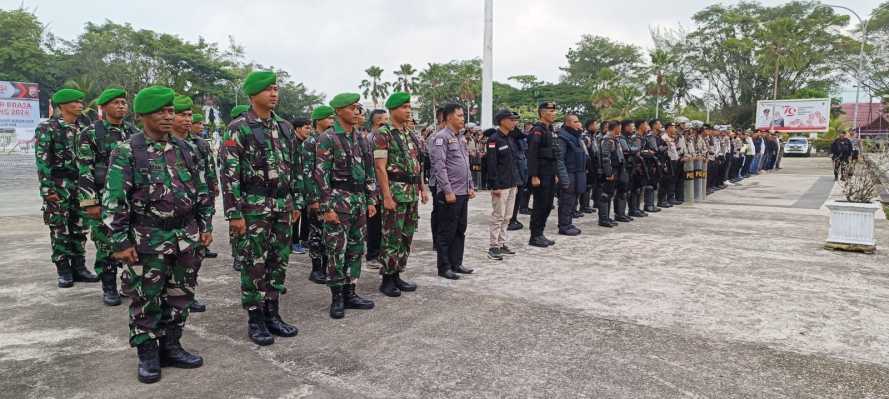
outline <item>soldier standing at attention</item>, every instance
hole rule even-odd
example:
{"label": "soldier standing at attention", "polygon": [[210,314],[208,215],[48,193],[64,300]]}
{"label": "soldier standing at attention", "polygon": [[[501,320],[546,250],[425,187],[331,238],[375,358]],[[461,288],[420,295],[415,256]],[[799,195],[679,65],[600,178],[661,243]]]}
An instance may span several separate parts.
{"label": "soldier standing at attention", "polygon": [[356,93],[340,93],[331,100],[330,105],[335,110],[336,118],[333,127],[321,134],[316,145],[316,165],[313,176],[319,190],[320,211],[323,216],[323,235],[328,254],[329,267],[327,281],[332,297],[329,313],[331,318],[338,319],[345,317],[345,309],[373,309],[374,303],[355,294],[356,284],[360,276],[365,241],[367,219],[376,214],[376,200],[378,196],[370,147],[357,128],[361,118],[360,96]]}
{"label": "soldier standing at attention", "polygon": [[598,159],[599,158],[598,176],[601,189],[599,195],[596,199],[597,211],[599,219],[599,226],[610,228],[617,226],[617,220],[610,218],[612,202],[615,196],[617,184],[625,184],[626,176],[623,154],[618,139],[621,124],[615,121],[604,123],[603,136],[600,142]]}
{"label": "soldier standing at attention", "polygon": [[297,184],[298,167],[294,163],[296,149],[293,143],[294,133],[291,124],[273,112],[279,100],[276,73],[268,71],[255,71],[248,75],[243,85],[244,92],[250,97],[251,109],[232,121],[225,134],[222,149],[222,180],[225,214],[231,232],[239,237],[239,250],[243,257],[241,273],[241,303],[248,313],[248,336],[255,343],[262,346],[274,344],[274,336],[292,337],[298,334],[297,328],[283,321],[279,312],[279,295],[286,293],[285,278],[291,247],[292,223],[299,220],[299,211],[293,205],[300,202]]}
{"label": "soldier standing at attention", "polygon": [[419,218],[417,200],[429,203],[429,195],[423,182],[423,151],[420,140],[408,126],[411,121],[411,95],[404,92],[394,92],[386,101],[386,107],[389,111],[389,123],[379,127],[374,134],[373,144],[374,167],[383,202],[382,217],[382,243],[379,257],[382,268],[379,273],[384,276],[379,291],[387,296],[394,297],[400,296],[402,291],[412,292],[417,290],[417,285],[403,280],[400,275],[405,269]]}
{"label": "soldier standing at attention", "polygon": [[140,91],[134,98],[134,112],[140,115],[144,126],[144,133],[134,135],[130,141],[122,143],[112,153],[102,204],[103,220],[110,232],[114,258],[127,264],[127,269],[122,278],[124,291],[131,300],[129,311],[130,345],[137,348],[139,360],[138,379],[144,383],[153,383],[161,379],[161,367],[196,368],[203,364],[203,359],[184,350],[179,342],[194,296],[190,283],[200,261],[198,251],[212,242],[212,208],[204,174],[197,168],[198,158],[187,143],[171,135],[174,116],[174,91],[165,87],[153,86]]}
{"label": "soldier standing at attention", "polygon": [[533,212],[531,216],[529,245],[539,247],[547,247],[555,244],[555,241],[547,239],[544,235],[545,225],[552,209],[558,178],[559,161],[561,157],[558,142],[558,135],[553,129],[552,125],[556,118],[556,105],[552,102],[541,102],[538,107],[538,113],[539,121],[532,126],[528,134],[528,146],[527,155],[531,189],[534,203]]}
{"label": "soldier standing at attention", "polygon": [[[244,246],[242,236],[238,236],[231,231],[229,231],[229,240],[233,262],[232,266],[233,270],[240,272],[243,267],[243,250]],[[233,121],[251,109],[249,105],[235,105],[230,111],[230,120]],[[218,152],[218,159],[221,161],[222,157],[222,151],[224,150],[224,146],[220,145]]]}
{"label": "soldier standing at attention", "polygon": [[320,193],[313,177],[316,165],[315,156],[317,141],[320,134],[334,125],[334,109],[327,105],[322,105],[315,108],[311,113],[311,117],[314,128],[310,136],[305,140],[300,148],[305,200],[308,209],[309,233],[307,242],[309,253],[312,263],[312,270],[309,276],[309,280],[318,284],[327,284],[328,259],[323,237],[323,222],[320,212]]}
{"label": "soldier standing at attention", "polygon": [[121,302],[116,282],[118,268],[122,265],[111,257],[113,250],[110,242],[108,229],[103,223],[101,217],[101,206],[111,152],[133,135],[140,131],[122,119],[128,114],[127,92],[119,88],[109,88],[104,91],[96,101],[97,105],[101,107],[104,119],[95,122],[92,126],[81,133],[79,140],[78,162],[79,177],[78,184],[80,205],[86,213],[85,223],[89,225],[92,239],[96,247],[95,269],[102,281],[103,303],[109,306],[118,306]]}
{"label": "soldier standing at attention", "polygon": [[99,282],[98,277],[87,270],[85,266],[84,247],[86,239],[78,196],[78,173],[76,161],[78,148],[77,136],[83,127],[78,120],[83,108],[84,93],[73,89],[61,89],[52,96],[52,102],[58,106],[61,112],[61,117],[53,117],[39,125],[35,131],[35,152],[40,194],[43,199],[43,209],[44,223],[49,227],[52,250],[52,261],[56,264],[58,275],[58,287],[63,288],[73,287],[74,282]]}
{"label": "soldier standing at attention", "polygon": [[[193,102],[190,97],[177,95],[174,99],[174,120],[172,130],[172,135],[188,144],[192,153],[198,156],[199,161],[195,166],[205,177],[211,197],[210,202],[213,214],[215,214],[215,195],[214,191],[218,189],[216,169],[212,159],[208,159],[210,155],[209,144],[202,139],[191,135],[193,115]],[[192,312],[205,312],[207,306],[195,297],[189,309]],[[191,277],[187,282],[194,293],[197,283],[197,277],[201,264],[199,260]],[[198,259],[203,260],[206,248],[202,248],[197,251]]]}
{"label": "soldier standing at attention", "polygon": [[[207,178],[207,182],[213,196],[214,212],[215,214],[215,198],[219,197],[220,193],[218,171],[216,160],[212,153],[212,149],[209,140],[204,133],[204,116],[200,113],[192,113],[191,133],[188,140],[199,148],[202,152],[200,154],[206,169]],[[207,248],[203,258],[214,258],[218,257],[218,253],[214,252]]]}
{"label": "soldier standing at attention", "polygon": [[[379,256],[381,251],[382,235],[382,225],[381,212],[378,213],[372,217],[368,218],[366,239],[367,241],[366,254],[365,258],[368,262],[368,267],[372,269],[379,269],[382,265],[379,260]],[[370,112],[369,119],[369,128],[365,133],[365,140],[371,146],[373,146],[375,136],[381,127],[386,125],[389,121],[389,117],[386,111],[381,109],[375,109]],[[362,120],[359,126],[363,127],[365,122]]]}

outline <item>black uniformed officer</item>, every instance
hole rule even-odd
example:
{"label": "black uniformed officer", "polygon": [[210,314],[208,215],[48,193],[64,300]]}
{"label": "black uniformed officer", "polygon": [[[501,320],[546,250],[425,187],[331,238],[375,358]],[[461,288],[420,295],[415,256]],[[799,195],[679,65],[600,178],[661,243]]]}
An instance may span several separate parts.
{"label": "black uniformed officer", "polygon": [[554,131],[552,125],[556,118],[556,106],[554,102],[541,102],[538,108],[539,121],[535,123],[529,131],[528,146],[528,168],[534,204],[531,220],[529,245],[540,247],[547,247],[556,243],[544,237],[544,232],[546,221],[553,207],[553,203],[558,177],[559,160],[561,156],[558,144],[558,136]]}

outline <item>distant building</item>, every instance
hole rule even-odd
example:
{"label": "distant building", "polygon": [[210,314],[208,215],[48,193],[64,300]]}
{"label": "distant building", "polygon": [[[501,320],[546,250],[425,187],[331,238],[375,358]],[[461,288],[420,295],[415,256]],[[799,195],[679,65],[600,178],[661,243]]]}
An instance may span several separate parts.
{"label": "distant building", "polygon": [[886,103],[859,103],[858,114],[858,123],[854,124],[855,107],[855,103],[845,103],[840,106],[845,115],[839,116],[850,126],[860,126],[861,138],[889,138],[889,114]]}

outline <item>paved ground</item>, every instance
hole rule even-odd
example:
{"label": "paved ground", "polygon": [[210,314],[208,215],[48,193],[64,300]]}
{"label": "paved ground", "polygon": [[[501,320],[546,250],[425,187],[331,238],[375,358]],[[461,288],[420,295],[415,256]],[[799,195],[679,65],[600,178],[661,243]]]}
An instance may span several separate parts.
{"label": "paved ground", "polygon": [[[223,256],[204,265],[198,294],[210,303],[210,312],[192,316],[183,342],[206,358],[206,366],[196,370],[164,369],[163,382],[149,387],[135,382],[135,352],[127,346],[126,309],[101,306],[98,284],[58,290],[48,258],[48,235],[41,221],[30,160],[0,157],[0,242],[4,242],[0,268],[0,397],[23,398],[187,397],[202,398],[327,398],[331,397],[516,398],[889,398],[889,260],[884,249],[871,256],[821,250],[829,219],[821,204],[836,192],[826,159],[786,159],[784,170],[756,178],[713,195],[707,203],[681,207],[611,230],[597,228],[589,216],[581,220],[582,237],[566,238],[547,233],[559,243],[547,250],[526,247],[527,229],[509,242],[520,254],[499,264],[486,261],[488,193],[471,202],[467,263],[478,273],[454,283],[435,277],[426,206],[408,276],[422,286],[417,293],[393,300],[375,292],[376,277],[369,271],[358,289],[378,302],[375,311],[350,311],[342,321],[327,319],[328,291],[307,281],[307,256],[293,256],[283,314],[302,328],[299,336],[262,349],[245,338],[246,315],[238,306],[238,279],[229,266],[229,252],[217,245]],[[889,244],[889,222],[877,223],[878,244]]]}

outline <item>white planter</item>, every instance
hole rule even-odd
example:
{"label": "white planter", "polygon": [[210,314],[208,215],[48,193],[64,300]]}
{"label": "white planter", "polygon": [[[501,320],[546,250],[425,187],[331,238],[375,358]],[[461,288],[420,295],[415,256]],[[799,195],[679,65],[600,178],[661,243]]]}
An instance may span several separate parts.
{"label": "white planter", "polygon": [[880,205],[876,203],[859,203],[832,201],[825,204],[831,213],[829,234],[827,239],[828,247],[832,244],[848,245],[865,250],[875,250],[874,227],[874,213],[880,209]]}

